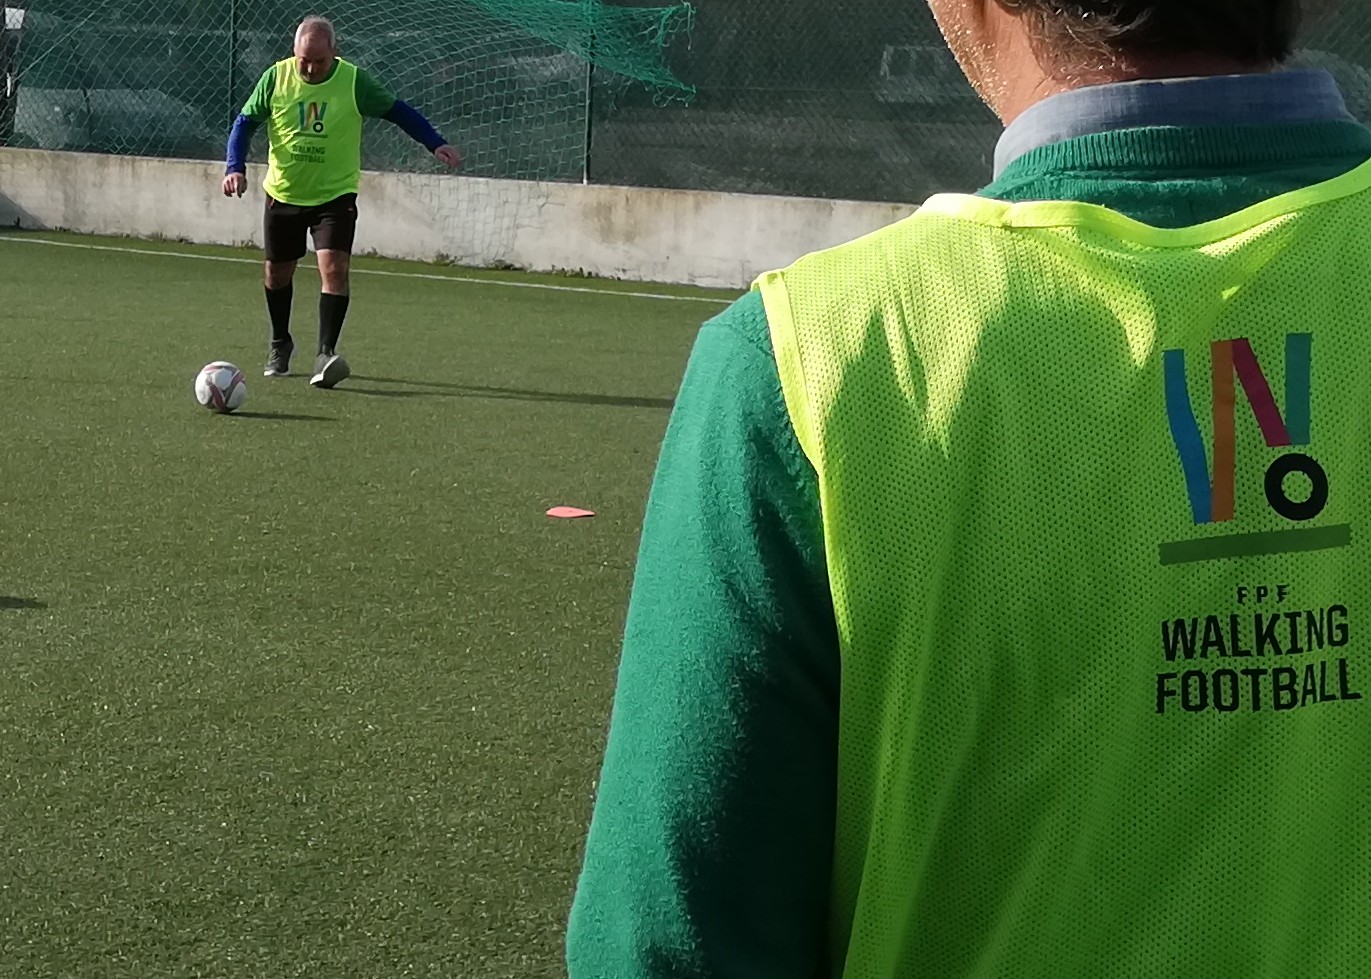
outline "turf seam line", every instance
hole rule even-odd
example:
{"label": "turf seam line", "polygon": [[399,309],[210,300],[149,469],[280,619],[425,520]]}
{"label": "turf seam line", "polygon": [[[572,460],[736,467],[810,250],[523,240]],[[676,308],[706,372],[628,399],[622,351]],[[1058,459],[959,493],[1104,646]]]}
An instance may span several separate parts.
{"label": "turf seam line", "polygon": [[[528,289],[644,299],[708,303],[718,305],[729,305],[736,300],[595,288],[519,282],[470,276],[399,272],[382,270],[362,269],[354,267],[351,271],[355,274],[393,277]],[[240,264],[261,265],[261,260],[181,252],[139,249],[115,246],[106,246],[57,241],[48,239],[0,235],[0,242],[38,244],[83,250],[112,252],[157,257],[167,257]],[[301,268],[314,269],[315,265],[300,265]]]}

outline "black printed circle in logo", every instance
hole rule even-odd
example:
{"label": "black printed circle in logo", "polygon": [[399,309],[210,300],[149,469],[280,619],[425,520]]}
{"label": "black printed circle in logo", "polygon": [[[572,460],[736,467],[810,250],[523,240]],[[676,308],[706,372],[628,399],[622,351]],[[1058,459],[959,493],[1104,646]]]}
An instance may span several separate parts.
{"label": "black printed circle in logo", "polygon": [[323,123],[320,121],[313,124],[312,128],[315,133],[323,133],[325,128]]}
{"label": "black printed circle in logo", "polygon": [[[1329,487],[1327,475],[1319,463],[1307,455],[1292,453],[1278,458],[1267,471],[1265,478],[1265,492],[1269,504],[1276,513],[1292,521],[1306,521],[1317,517],[1328,503]],[[1312,488],[1308,499],[1302,502],[1292,500],[1286,495],[1284,485],[1286,477],[1295,473],[1301,473],[1309,479]]]}

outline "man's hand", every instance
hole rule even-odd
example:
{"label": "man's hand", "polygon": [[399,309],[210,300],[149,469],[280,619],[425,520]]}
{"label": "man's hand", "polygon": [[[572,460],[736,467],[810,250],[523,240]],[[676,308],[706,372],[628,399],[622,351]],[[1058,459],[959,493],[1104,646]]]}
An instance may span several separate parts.
{"label": "man's hand", "polygon": [[444,164],[451,168],[455,168],[460,166],[462,162],[462,156],[460,150],[451,145],[445,144],[433,151],[433,155]]}
{"label": "man's hand", "polygon": [[246,175],[241,173],[232,173],[225,176],[222,184],[223,194],[227,197],[242,197],[247,188],[247,182]]}

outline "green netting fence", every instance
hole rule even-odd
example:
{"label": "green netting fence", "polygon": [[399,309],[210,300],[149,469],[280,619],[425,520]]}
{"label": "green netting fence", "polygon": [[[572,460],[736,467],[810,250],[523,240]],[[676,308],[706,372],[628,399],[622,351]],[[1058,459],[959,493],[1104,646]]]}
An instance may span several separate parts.
{"label": "green netting fence", "polygon": [[[369,69],[401,97],[422,109],[467,154],[467,173],[494,177],[581,180],[588,156],[592,66],[597,66],[611,94],[633,84],[657,103],[690,99],[694,92],[667,69],[662,54],[672,38],[689,31],[692,9],[686,4],[655,8],[616,7],[590,0],[337,0],[323,8],[338,27],[341,54]],[[211,159],[222,156],[227,129],[265,67],[290,54],[294,26],[313,8],[271,0],[28,0],[15,57],[18,80],[10,142],[42,148]],[[437,166],[391,125],[370,122],[364,164],[371,169],[420,169]]]}
{"label": "green netting fence", "polygon": [[[338,25],[344,54],[371,70],[400,95],[421,108],[468,153],[468,173],[487,176],[912,202],[939,190],[974,188],[988,178],[998,125],[963,79],[921,0],[527,0],[197,0],[0,0],[23,18],[8,15],[0,37],[0,72],[12,77],[0,91],[0,139],[14,144],[86,151],[219,159],[228,125],[264,67],[289,53],[292,28],[306,13],[325,13]],[[1371,121],[1371,4],[1346,0],[1310,20],[1294,63],[1329,69],[1339,78],[1354,114]],[[368,132],[365,165],[374,169],[427,170],[436,166],[392,127],[378,122]]]}

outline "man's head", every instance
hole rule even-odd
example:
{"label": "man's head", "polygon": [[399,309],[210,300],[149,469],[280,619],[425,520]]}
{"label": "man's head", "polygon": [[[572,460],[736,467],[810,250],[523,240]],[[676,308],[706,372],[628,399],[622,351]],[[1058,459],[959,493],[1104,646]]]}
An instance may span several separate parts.
{"label": "man's head", "polygon": [[312,16],[305,19],[297,29],[294,47],[294,54],[300,75],[309,83],[313,84],[325,81],[332,69],[337,55],[335,30],[326,18]]}
{"label": "man's head", "polygon": [[933,13],[972,84],[1001,116],[1016,114],[1012,89],[1024,86],[1022,76],[1033,63],[1042,72],[1035,84],[1039,98],[1070,87],[1124,79],[1269,70],[1289,57],[1306,0],[929,0]]}

